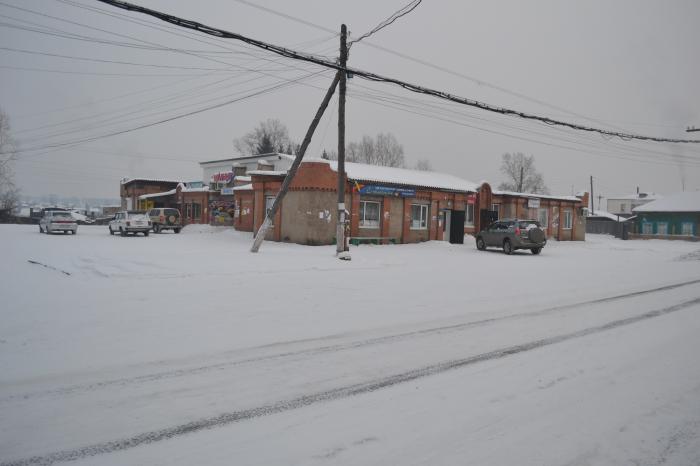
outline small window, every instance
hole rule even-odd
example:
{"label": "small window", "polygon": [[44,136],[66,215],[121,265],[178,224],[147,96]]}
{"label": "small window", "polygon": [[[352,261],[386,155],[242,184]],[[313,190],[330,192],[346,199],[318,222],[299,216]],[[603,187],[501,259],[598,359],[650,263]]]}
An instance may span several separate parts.
{"label": "small window", "polygon": [[416,204],[411,204],[411,220],[410,229],[415,230],[420,230],[427,229],[428,211],[428,205]]}
{"label": "small window", "polygon": [[380,203],[373,201],[360,201],[359,224],[359,228],[379,228],[380,224]]}
{"label": "small window", "polygon": [[197,203],[193,203],[192,205],[193,213],[193,219],[199,219],[201,216],[201,205]]}
{"label": "small window", "polygon": [[470,226],[474,225],[474,204],[467,204],[465,210],[465,225]]}
{"label": "small window", "polygon": [[547,228],[548,222],[548,209],[546,208],[539,208],[538,211],[538,219],[540,224],[543,228]]}
{"label": "small window", "polygon": [[653,224],[650,222],[644,222],[642,225],[642,234],[647,235],[652,235],[653,233]]}
{"label": "small window", "polygon": [[495,203],[491,205],[491,211],[494,211],[496,214],[495,218],[497,221],[500,217],[500,204]]}
{"label": "small window", "polygon": [[681,225],[681,234],[685,236],[693,236],[693,223],[689,222],[683,222]]}
{"label": "small window", "polygon": [[573,214],[572,209],[564,209],[564,213],[563,226],[562,224],[563,229],[571,229],[573,224]]}
{"label": "small window", "polygon": [[668,223],[666,222],[657,222],[657,234],[660,235],[668,235]]}

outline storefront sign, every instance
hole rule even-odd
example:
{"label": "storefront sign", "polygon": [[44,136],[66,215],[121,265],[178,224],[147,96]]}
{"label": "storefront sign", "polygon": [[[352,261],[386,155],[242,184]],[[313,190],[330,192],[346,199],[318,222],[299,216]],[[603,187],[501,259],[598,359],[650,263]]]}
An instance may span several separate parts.
{"label": "storefront sign", "polygon": [[528,198],[528,208],[539,208],[540,206],[540,199],[534,199],[530,198],[529,200]]}
{"label": "storefront sign", "polygon": [[212,174],[211,180],[213,183],[217,183],[221,184],[228,183],[233,179],[233,172],[221,172],[213,175]]}
{"label": "storefront sign", "polygon": [[386,186],[376,185],[363,185],[356,183],[356,191],[361,194],[386,196],[403,197],[416,197],[416,192],[415,188],[406,188]]}
{"label": "storefront sign", "polygon": [[234,195],[234,188],[230,187],[231,188],[221,188],[221,195]]}
{"label": "storefront sign", "polygon": [[466,200],[467,204],[475,204],[476,202],[476,194],[468,194]]}

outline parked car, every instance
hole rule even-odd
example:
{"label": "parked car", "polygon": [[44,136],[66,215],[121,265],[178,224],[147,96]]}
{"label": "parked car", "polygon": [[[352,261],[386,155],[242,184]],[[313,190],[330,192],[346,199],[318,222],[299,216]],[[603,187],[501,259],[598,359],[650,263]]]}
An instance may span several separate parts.
{"label": "parked car", "polygon": [[145,211],[135,211],[121,211],[116,213],[112,221],[110,221],[108,226],[110,234],[113,235],[117,232],[123,237],[132,232],[135,236],[138,233],[142,233],[146,236],[148,236],[151,229],[151,222]]}
{"label": "parked car", "polygon": [[76,235],[78,227],[76,220],[69,211],[50,210],[46,210],[39,223],[39,228],[40,232],[49,234],[54,232],[61,231],[65,234],[69,232]]}
{"label": "parked car", "polygon": [[502,219],[491,224],[484,230],[478,233],[476,237],[476,245],[478,250],[484,250],[488,247],[501,247],[506,254],[512,254],[513,251],[519,249],[530,249],[533,254],[539,254],[546,243],[546,236],[538,221],[534,220]]}
{"label": "parked car", "polygon": [[179,233],[182,227],[180,211],[173,208],[155,208],[150,210],[148,214],[152,225],[153,232],[158,233],[164,230],[171,229],[176,233]]}

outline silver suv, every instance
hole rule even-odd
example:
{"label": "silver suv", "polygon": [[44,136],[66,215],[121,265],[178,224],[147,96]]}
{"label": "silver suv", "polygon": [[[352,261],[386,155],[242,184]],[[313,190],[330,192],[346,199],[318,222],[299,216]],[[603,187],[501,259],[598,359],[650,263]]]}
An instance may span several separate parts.
{"label": "silver suv", "polygon": [[495,222],[490,225],[484,230],[478,233],[476,237],[476,245],[478,250],[484,250],[488,247],[501,247],[506,254],[512,254],[513,251],[519,249],[530,249],[533,254],[539,254],[546,243],[546,236],[538,221],[534,220],[504,219]]}
{"label": "silver suv", "polygon": [[69,211],[51,210],[46,210],[39,223],[39,228],[40,232],[49,234],[60,231],[64,234],[70,232],[76,235],[78,226],[76,220]]}

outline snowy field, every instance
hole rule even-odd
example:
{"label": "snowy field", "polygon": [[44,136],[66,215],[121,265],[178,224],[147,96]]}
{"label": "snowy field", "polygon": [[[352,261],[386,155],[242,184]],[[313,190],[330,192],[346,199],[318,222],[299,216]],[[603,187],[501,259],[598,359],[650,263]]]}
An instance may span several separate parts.
{"label": "snowy field", "polygon": [[470,237],[464,246],[435,242],[413,245],[353,247],[351,263],[334,259],[334,248],[265,243],[257,256],[249,253],[251,234],[207,227],[187,227],[182,233],[132,237],[109,236],[107,227],[81,226],[77,235],[42,235],[36,226],[0,225],[0,466],[70,463],[78,465],[611,465],[700,465],[700,242],[626,241],[590,234],[585,243],[551,241],[538,257],[525,250],[508,257],[499,251],[477,252]]}

